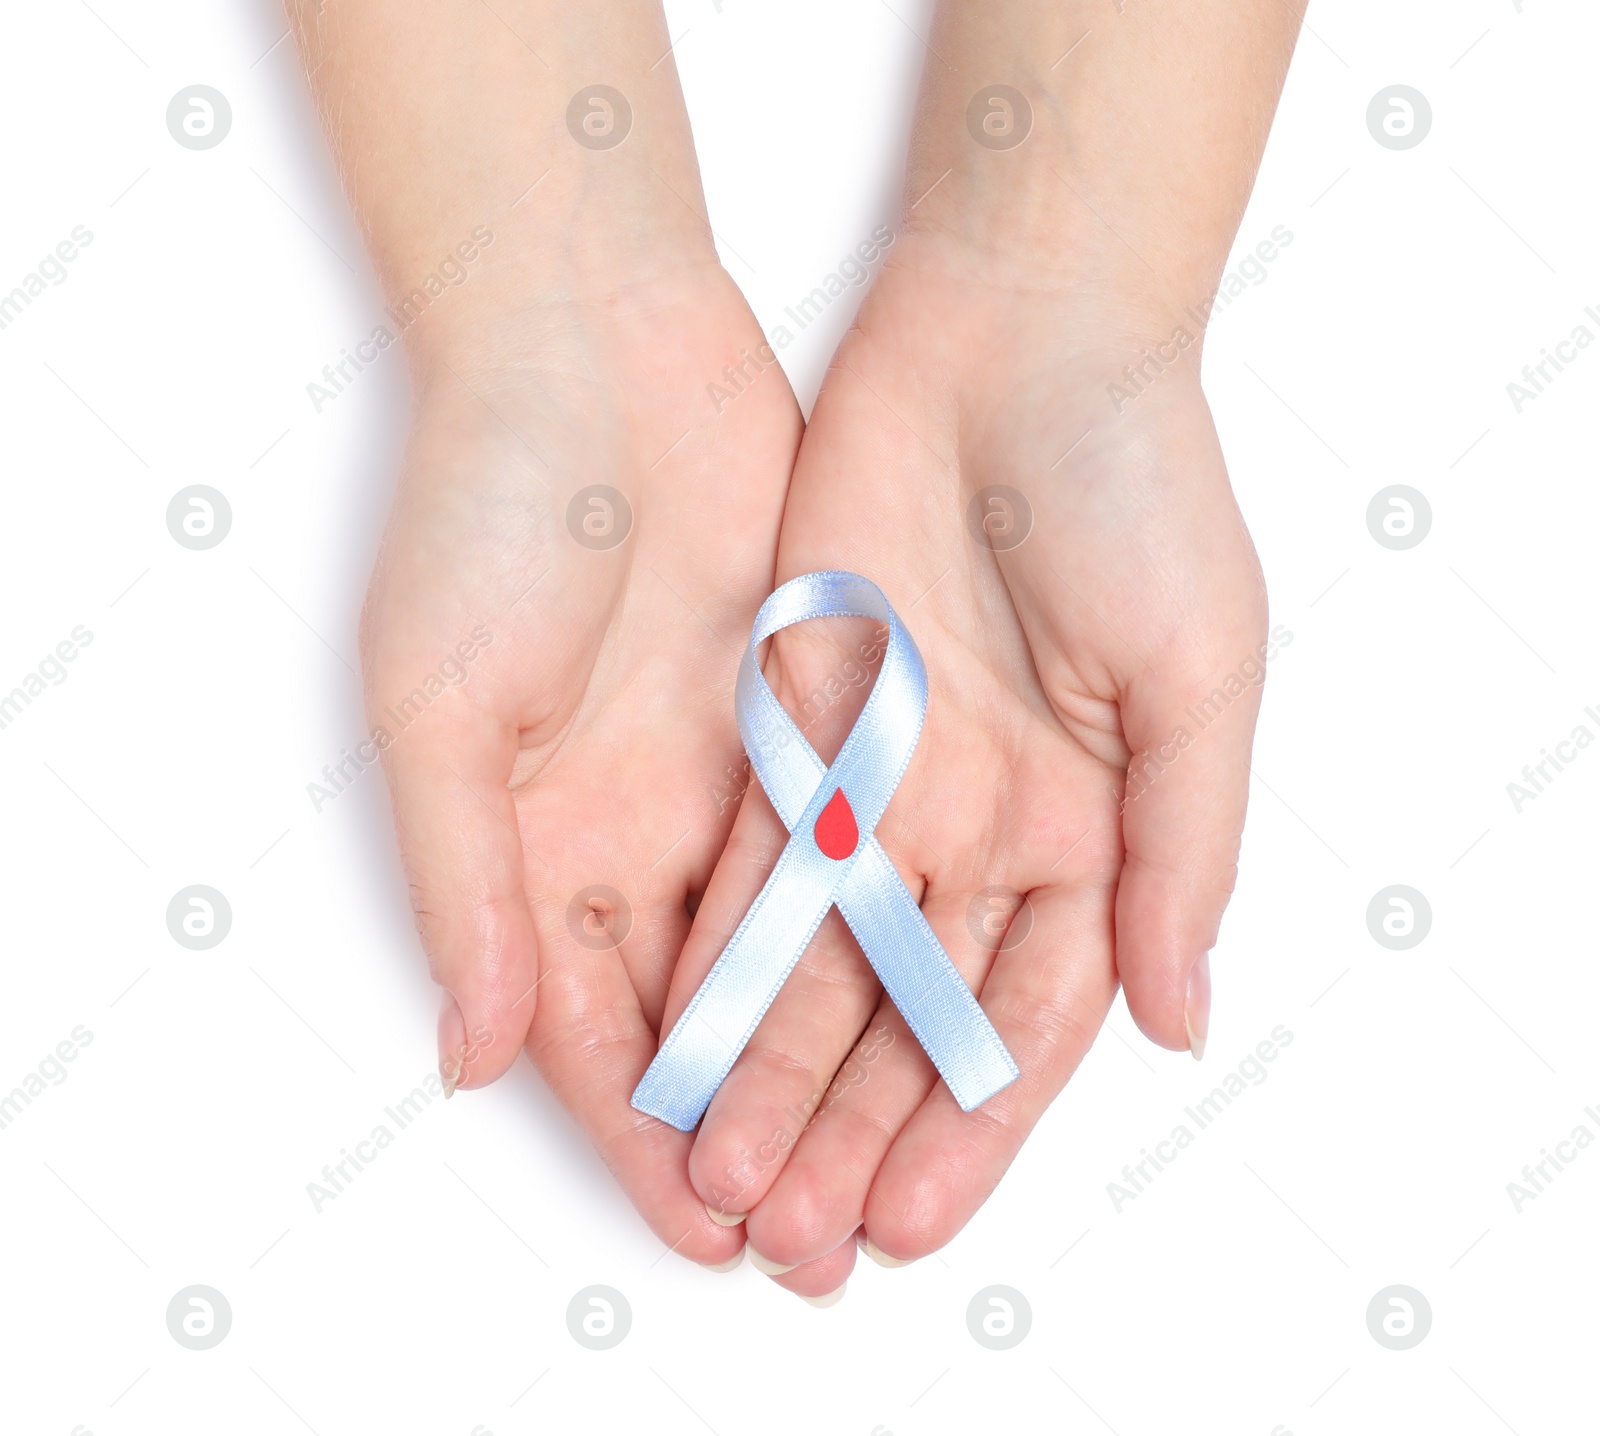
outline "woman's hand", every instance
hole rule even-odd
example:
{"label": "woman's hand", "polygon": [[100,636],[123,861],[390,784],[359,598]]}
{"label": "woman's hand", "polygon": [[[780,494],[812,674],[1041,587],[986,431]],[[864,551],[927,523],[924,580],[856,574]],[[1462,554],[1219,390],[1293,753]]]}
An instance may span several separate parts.
{"label": "woman's hand", "polygon": [[[1022,1077],[971,1114],[960,1111],[833,912],[712,1102],[689,1159],[695,1190],[723,1216],[746,1213],[752,1247],[791,1289],[812,1297],[837,1290],[853,1262],[856,1229],[891,1259],[916,1259],[950,1240],[984,1200],[1093,1040],[1121,979],[1135,1020],[1159,1044],[1201,1054],[1210,1010],[1209,953],[1233,880],[1266,639],[1264,589],[1196,377],[1199,336],[1149,302],[1109,304],[1090,288],[999,289],[946,239],[915,234],[902,242],[840,352],[803,443],[784,519],[777,579],[820,568],[852,568],[879,582],[915,638],[929,668],[930,702],[922,739],[876,834],[1019,1064]],[[833,758],[867,691],[838,679],[871,643],[871,624],[830,621],[784,630],[766,664],[775,690],[825,759]],[[759,788],[752,788],[700,910],[667,1009],[670,1025],[730,935],[787,836]],[[1131,393],[1126,369],[1161,346],[1170,357]]]}
{"label": "woman's hand", "polygon": [[[716,259],[664,18],[656,0],[585,7],[540,0],[501,5],[289,2],[297,37],[338,165],[394,314],[421,314],[403,330],[417,404],[402,477],[363,621],[363,650],[371,723],[389,734],[384,757],[424,948],[447,995],[439,1029],[446,1083],[476,1087],[503,1073],[523,1045],[596,1142],[658,1234],[684,1255],[714,1264],[737,1254],[742,1238],[711,1223],[684,1175],[689,1139],[635,1114],[627,1100],[654,1051],[668,975],[730,823],[740,752],[729,696],[750,620],[771,586],[778,525],[802,421],[792,395],[745,302]],[[477,236],[470,273],[438,267],[469,236]]]}
{"label": "woman's hand", "polygon": [[[541,312],[539,334],[523,344],[503,329],[488,354],[439,353],[420,366],[419,405],[397,498],[366,608],[363,639],[370,721],[393,735],[384,757],[422,941],[445,995],[438,1036],[446,1085],[478,1086],[500,1075],[524,1045],[662,1239],[693,1259],[716,1263],[737,1253],[741,1238],[709,1221],[684,1175],[689,1139],[633,1112],[628,1098],[653,1055],[670,972],[689,928],[689,898],[703,890],[733,818],[740,748],[729,695],[751,619],[771,586],[777,531],[801,418],[778,366],[750,367],[763,341],[735,286],[714,264],[699,263]],[[476,651],[459,680],[430,699],[426,685],[463,642]],[[716,404],[707,387],[742,362],[750,379],[737,399]]]}
{"label": "woman's hand", "polygon": [[[1019,1062],[1022,1078],[970,1114],[961,1113],[877,987],[842,923],[831,916],[709,1109],[690,1161],[696,1190],[724,1215],[747,1212],[752,1251],[791,1288],[812,1297],[837,1291],[855,1258],[848,1238],[861,1225],[871,1253],[910,1260],[943,1244],[978,1208],[1093,1039],[1121,977],[1135,1021],[1164,1046],[1203,1050],[1211,1001],[1208,954],[1233,879],[1265,645],[1265,596],[1198,381],[1202,323],[1248,196],[1300,20],[1295,5],[1206,0],[1121,7],[1114,18],[1092,0],[937,7],[907,169],[905,234],[840,352],[807,431],[786,511],[777,578],[823,567],[854,568],[879,582],[924,651],[932,691],[926,728],[877,835]],[[669,1022],[704,974],[782,845],[782,828],[758,792],[742,812],[674,980]],[[835,624],[830,632],[783,631],[768,658],[775,689],[798,709],[862,638]],[[854,687],[814,725],[815,745],[830,758],[861,702]]]}

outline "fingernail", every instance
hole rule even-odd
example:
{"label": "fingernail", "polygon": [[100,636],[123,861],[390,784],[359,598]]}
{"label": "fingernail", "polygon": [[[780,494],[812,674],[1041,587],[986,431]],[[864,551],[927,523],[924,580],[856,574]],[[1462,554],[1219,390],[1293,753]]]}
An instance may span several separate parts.
{"label": "fingernail", "polygon": [[457,1090],[463,1075],[463,1057],[467,1048],[465,1022],[459,1005],[449,991],[444,991],[442,997],[437,1032],[439,1056],[439,1069],[446,1100]]}
{"label": "fingernail", "polygon": [[903,1259],[891,1256],[885,1252],[863,1233],[858,1233],[857,1238],[858,1248],[875,1263],[887,1268],[898,1268],[910,1265],[914,1259]]}
{"label": "fingernail", "polygon": [[1184,1015],[1186,1030],[1192,1055],[1198,1061],[1203,1057],[1208,1034],[1211,1003],[1211,985],[1209,957],[1208,951],[1197,960],[1191,970],[1188,982]]}
{"label": "fingernail", "polygon": [[731,1272],[739,1266],[744,1260],[746,1248],[741,1247],[739,1251],[732,1257],[724,1262],[713,1264],[705,1264],[705,1269],[712,1272],[721,1273]]}
{"label": "fingernail", "polygon": [[726,1213],[707,1204],[706,1209],[712,1220],[721,1226],[730,1227],[742,1224],[746,1219],[747,1213],[740,1212],[734,1213]]}
{"label": "fingernail", "polygon": [[802,1300],[815,1307],[824,1308],[830,1307],[841,1301],[846,1293],[847,1282],[842,1284],[834,1291],[821,1296],[803,1296]]}
{"label": "fingernail", "polygon": [[772,1261],[747,1243],[747,1250],[751,1264],[763,1273],[769,1276],[779,1276],[794,1270],[795,1266],[791,1264],[787,1265]]}

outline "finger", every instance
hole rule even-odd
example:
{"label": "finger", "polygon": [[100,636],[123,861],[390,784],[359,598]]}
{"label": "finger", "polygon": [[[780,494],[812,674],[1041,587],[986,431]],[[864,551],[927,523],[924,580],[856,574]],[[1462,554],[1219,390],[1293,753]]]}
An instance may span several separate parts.
{"label": "finger", "polygon": [[524,889],[522,848],[508,782],[517,750],[517,731],[456,694],[430,702],[408,694],[404,681],[391,682],[392,667],[376,665],[369,683],[369,715],[391,739],[381,747],[418,929],[435,980],[445,990],[438,1028],[440,1071],[447,1091],[491,1083],[511,1065],[522,1045],[534,1007],[538,947]]}
{"label": "finger", "polygon": [[1210,646],[1210,657],[1196,666],[1160,665],[1132,681],[1121,702],[1123,726],[1131,751],[1122,811],[1126,857],[1116,907],[1116,960],[1132,1017],[1148,1037],[1166,1047],[1203,1055],[1210,1017],[1210,952],[1234,884],[1248,793],[1251,749],[1267,659],[1276,646],[1255,641],[1244,628]]}
{"label": "finger", "polygon": [[720,1265],[738,1256],[744,1244],[744,1232],[714,1223],[688,1178],[688,1157],[693,1137],[633,1109],[630,1097],[657,1049],[656,1033],[646,1018],[619,952],[582,946],[572,935],[557,904],[550,904],[540,930],[543,971],[540,983],[540,1004],[528,1036],[527,1051],[556,1096],[590,1136],[600,1154],[656,1235],[676,1253],[706,1265]]}
{"label": "finger", "polygon": [[[690,1176],[707,1207],[727,1224],[737,1224],[768,1189],[876,1005],[879,990],[873,974],[838,913],[830,912],[711,1102],[697,1134],[690,1160]],[[705,892],[673,978],[662,1030],[669,1031],[716,961],[770,873],[789,835],[758,785],[747,791],[720,861]]]}
{"label": "finger", "polygon": [[1019,1065],[1020,1078],[970,1113],[962,1111],[943,1082],[937,1083],[897,1137],[874,1178],[864,1211],[865,1233],[881,1252],[905,1261],[942,1247],[961,1229],[992,1192],[1039,1118],[1065,1085],[1100,1028],[1117,988],[1111,952],[1111,893],[1102,883],[1036,890],[1028,896],[1034,917],[1033,931],[1015,948],[998,955],[981,994],[982,1006]]}
{"label": "finger", "polygon": [[873,1012],[881,994],[877,980],[837,911],[829,914],[713,1098],[700,1127],[690,1157],[690,1178],[708,1206],[727,1221],[749,1212],[770,1189]]}
{"label": "finger", "polygon": [[[827,1098],[767,1196],[755,1208],[746,1224],[752,1249],[781,1262],[797,1263],[817,1258],[845,1240],[861,1225],[874,1177],[897,1136],[941,1079],[893,1002],[884,998],[859,1044],[841,1068]],[[970,892],[930,890],[923,902],[923,914],[970,989],[981,990],[998,948],[1008,944],[1008,928],[993,923],[986,909],[976,917]]]}
{"label": "finger", "polygon": [[823,1307],[834,1305],[844,1297],[847,1280],[854,1267],[857,1247],[853,1237],[847,1237],[845,1241],[819,1258],[793,1267],[772,1262],[759,1254],[753,1246],[749,1248],[748,1255],[752,1265],[770,1277],[779,1286],[800,1296],[810,1304]]}
{"label": "finger", "polygon": [[849,1239],[861,1224],[871,1183],[896,1134],[926,1097],[939,1077],[897,1010],[885,997],[859,1043],[840,1069],[823,1105],[745,1222],[751,1250],[778,1264],[798,1265],[818,1259]]}

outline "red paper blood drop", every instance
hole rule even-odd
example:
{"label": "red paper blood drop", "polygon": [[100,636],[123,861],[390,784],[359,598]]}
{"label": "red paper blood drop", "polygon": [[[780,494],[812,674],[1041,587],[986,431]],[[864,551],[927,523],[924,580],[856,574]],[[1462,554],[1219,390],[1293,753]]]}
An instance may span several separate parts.
{"label": "red paper blood drop", "polygon": [[853,811],[843,792],[839,788],[819,814],[814,829],[814,835],[818,848],[830,859],[841,861],[852,855],[858,843],[859,831]]}

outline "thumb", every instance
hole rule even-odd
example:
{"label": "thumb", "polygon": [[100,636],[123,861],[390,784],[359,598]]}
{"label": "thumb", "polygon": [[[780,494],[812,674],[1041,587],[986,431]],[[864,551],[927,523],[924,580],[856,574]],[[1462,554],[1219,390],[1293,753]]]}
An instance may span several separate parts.
{"label": "thumb", "polygon": [[1209,1029],[1211,990],[1209,955],[1234,884],[1248,793],[1251,747],[1271,643],[1252,643],[1244,628],[1180,665],[1164,664],[1132,681],[1122,699],[1122,724],[1131,752],[1123,804],[1124,864],[1116,902],[1116,961],[1131,1013],[1142,1031],[1158,1044],[1202,1056]]}
{"label": "thumb", "polygon": [[[398,836],[420,935],[434,979],[444,988],[438,1030],[440,1071],[447,1097],[458,1087],[478,1087],[494,1081],[510,1067],[528,1034],[536,1001],[537,941],[524,887],[522,846],[509,781],[518,746],[516,728],[451,696],[420,713],[386,749],[384,757]],[[375,681],[373,692],[393,691]],[[406,714],[404,701],[390,710]]]}

